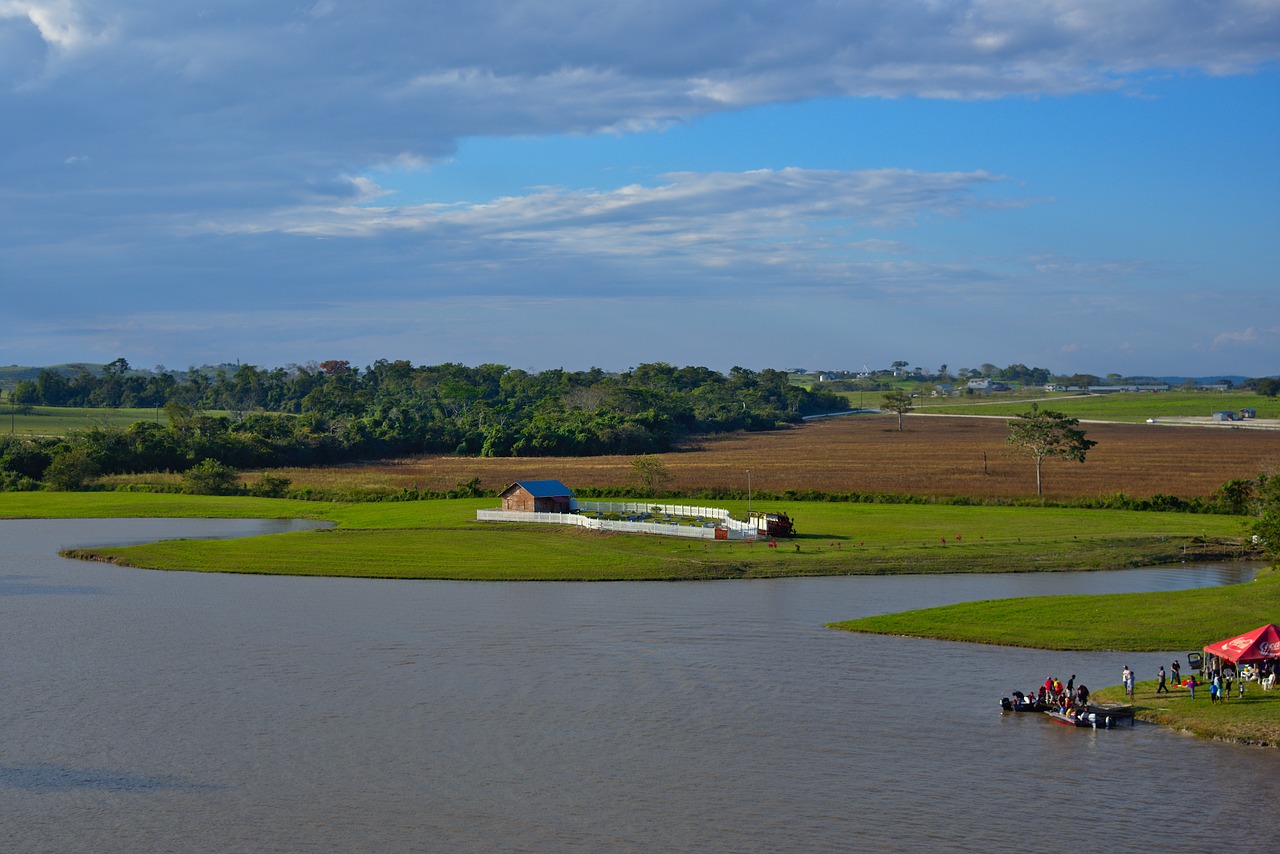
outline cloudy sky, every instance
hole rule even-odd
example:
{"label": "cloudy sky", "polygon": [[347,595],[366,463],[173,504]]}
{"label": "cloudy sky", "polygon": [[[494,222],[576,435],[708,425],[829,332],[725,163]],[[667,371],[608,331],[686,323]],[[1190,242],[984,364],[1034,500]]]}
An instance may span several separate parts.
{"label": "cloudy sky", "polygon": [[1263,375],[1280,373],[1280,0],[610,0],[349,1],[0,0],[0,364],[127,360],[139,367],[243,361],[266,367],[324,359],[496,362],[522,368],[624,368],[641,362],[811,369],[878,367],[900,359],[927,368],[1022,363],[1058,372]]}

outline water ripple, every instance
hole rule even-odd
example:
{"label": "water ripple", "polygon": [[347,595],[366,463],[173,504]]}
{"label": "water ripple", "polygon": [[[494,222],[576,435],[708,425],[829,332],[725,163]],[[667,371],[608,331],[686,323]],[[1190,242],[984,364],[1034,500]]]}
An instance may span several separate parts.
{"label": "water ripple", "polygon": [[144,792],[160,790],[211,791],[224,787],[199,783],[174,775],[141,774],[109,769],[75,768],[57,764],[36,764],[24,766],[0,765],[0,787],[10,788],[33,792],[63,792],[79,790],[97,790],[119,792]]}

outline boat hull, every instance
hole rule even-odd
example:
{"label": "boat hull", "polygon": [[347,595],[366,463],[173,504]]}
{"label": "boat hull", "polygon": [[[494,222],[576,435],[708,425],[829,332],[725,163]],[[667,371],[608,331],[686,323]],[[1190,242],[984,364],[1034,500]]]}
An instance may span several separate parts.
{"label": "boat hull", "polygon": [[1132,707],[1097,707],[1085,706],[1073,715],[1049,709],[1045,713],[1056,723],[1064,725],[1100,729],[1108,729],[1113,728],[1126,721],[1132,727],[1134,720]]}

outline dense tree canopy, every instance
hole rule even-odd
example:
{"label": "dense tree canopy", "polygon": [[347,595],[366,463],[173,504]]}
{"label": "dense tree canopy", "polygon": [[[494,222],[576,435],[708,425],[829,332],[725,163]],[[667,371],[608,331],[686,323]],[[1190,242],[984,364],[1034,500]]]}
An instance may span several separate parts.
{"label": "dense tree canopy", "polygon": [[408,362],[380,360],[360,371],[343,360],[268,370],[249,365],[183,374],[132,374],[122,358],[104,367],[98,376],[84,370],[70,378],[49,369],[14,390],[14,402],[23,404],[164,408],[168,425],[145,420],[125,429],[97,427],[54,439],[7,439],[0,446],[0,475],[10,487],[22,479],[40,479],[53,461],[74,451],[85,472],[90,464],[103,474],[163,470],[184,471],[206,460],[237,468],[318,464],[413,453],[450,453],[491,456],[538,456],[652,453],[669,450],[690,434],[769,429],[814,414],[847,408],[842,396],[792,385],[786,372],[735,367],[726,375],[706,368],[652,363],[612,376],[599,369],[580,372],[553,370],[532,373],[495,364],[415,366]]}

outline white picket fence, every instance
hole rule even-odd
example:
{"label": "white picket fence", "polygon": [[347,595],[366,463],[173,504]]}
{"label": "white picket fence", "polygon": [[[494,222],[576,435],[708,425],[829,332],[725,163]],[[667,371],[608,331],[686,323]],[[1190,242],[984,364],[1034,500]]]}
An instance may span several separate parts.
{"label": "white picket fence", "polygon": [[[723,530],[720,537],[734,540],[755,539],[758,535],[755,525],[730,518],[727,509],[630,502],[585,502],[578,502],[579,513],[555,513],[490,510],[477,510],[477,520],[574,525],[595,530],[634,533],[641,533],[702,539],[716,539],[718,528]],[[657,519],[628,521],[597,518],[593,513],[603,513],[640,516],[644,514],[700,518],[707,520],[700,525],[677,524]]]}

